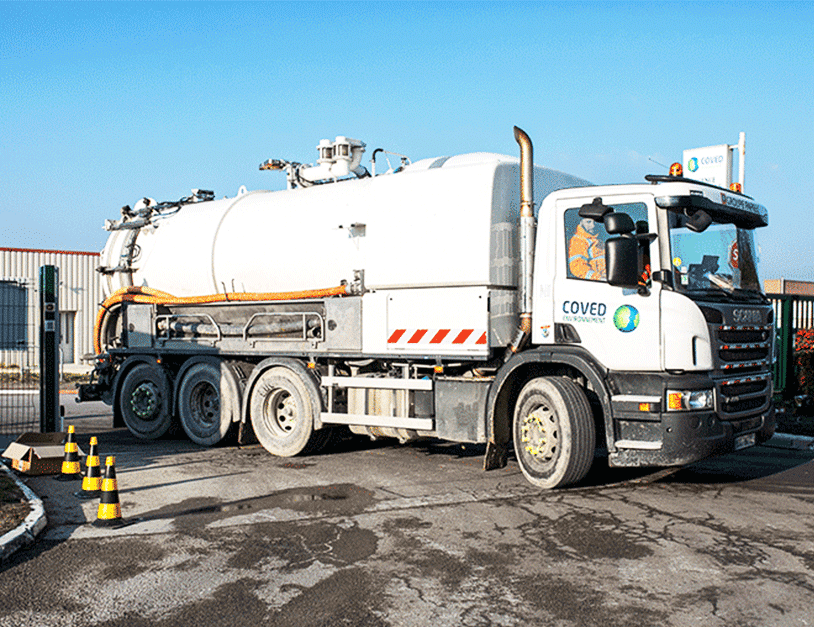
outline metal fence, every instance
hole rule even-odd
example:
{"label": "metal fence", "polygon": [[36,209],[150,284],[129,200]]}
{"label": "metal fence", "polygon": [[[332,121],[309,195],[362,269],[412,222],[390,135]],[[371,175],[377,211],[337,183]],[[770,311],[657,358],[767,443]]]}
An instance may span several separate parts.
{"label": "metal fence", "polygon": [[787,398],[794,396],[799,390],[799,374],[796,369],[794,348],[797,330],[814,329],[814,297],[784,294],[767,294],[773,304],[775,315],[775,325],[777,341],[777,358],[774,365],[773,378],[775,393],[780,394]]}
{"label": "metal fence", "polygon": [[37,342],[39,316],[38,312],[39,304],[35,282],[30,279],[18,278],[0,278],[0,364],[0,434],[17,434],[27,431],[38,431],[40,427],[39,387],[40,377]]}

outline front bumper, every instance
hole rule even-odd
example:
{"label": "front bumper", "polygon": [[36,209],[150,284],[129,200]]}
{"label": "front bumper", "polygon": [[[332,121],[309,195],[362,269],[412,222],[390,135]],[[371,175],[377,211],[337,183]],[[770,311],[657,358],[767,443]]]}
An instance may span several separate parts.
{"label": "front bumper", "polygon": [[[754,434],[754,444],[759,444],[769,439],[775,432],[775,411],[770,397],[758,408],[750,412],[743,412],[734,417],[712,409],[697,411],[663,411],[666,389],[716,389],[716,408],[720,408],[720,385],[705,375],[670,375],[648,374],[640,377],[618,377],[613,388],[623,393],[612,396],[612,437],[607,438],[609,465],[618,467],[677,466],[688,464],[710,456],[728,453],[752,444],[749,434]],[[631,399],[639,398],[663,399],[661,403],[651,403],[650,411],[641,411]],[[622,382],[625,388],[619,389]]]}

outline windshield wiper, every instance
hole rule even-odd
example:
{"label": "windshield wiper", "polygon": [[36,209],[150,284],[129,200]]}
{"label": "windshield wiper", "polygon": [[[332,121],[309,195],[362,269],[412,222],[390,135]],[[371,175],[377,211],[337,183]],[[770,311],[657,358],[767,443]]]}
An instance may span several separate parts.
{"label": "windshield wiper", "polygon": [[703,298],[715,298],[723,301],[732,299],[740,301],[768,303],[769,299],[765,295],[760,292],[741,288],[732,288],[732,290],[725,289],[716,285],[710,285],[709,287],[693,289],[687,291],[688,295],[696,295]]}
{"label": "windshield wiper", "polygon": [[710,298],[718,299],[722,301],[729,300],[732,295],[732,293],[714,285],[709,287],[690,289],[685,292],[688,296],[694,296],[705,299]]}
{"label": "windshield wiper", "polygon": [[707,273],[705,276],[710,282],[715,287],[725,290],[729,293],[732,293],[736,289],[730,280],[713,273]]}

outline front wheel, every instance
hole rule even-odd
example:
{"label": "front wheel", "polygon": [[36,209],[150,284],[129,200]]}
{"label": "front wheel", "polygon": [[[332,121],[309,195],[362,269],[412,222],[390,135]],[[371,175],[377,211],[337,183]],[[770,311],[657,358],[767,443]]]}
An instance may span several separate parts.
{"label": "front wheel", "polygon": [[592,464],[595,446],[595,428],[589,402],[582,388],[569,379],[561,377],[542,377],[530,381],[522,388],[515,407],[513,423],[513,438],[516,457],[523,473],[531,483],[542,488],[549,489],[576,483],[586,476]]}

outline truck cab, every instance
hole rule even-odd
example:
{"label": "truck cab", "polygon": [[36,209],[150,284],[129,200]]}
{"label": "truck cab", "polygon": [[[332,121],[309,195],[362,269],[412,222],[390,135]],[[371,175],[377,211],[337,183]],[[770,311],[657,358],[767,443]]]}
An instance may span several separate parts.
{"label": "truck cab", "polygon": [[759,287],[754,229],[768,225],[767,210],[744,195],[680,177],[649,176],[650,184],[571,188],[548,194],[538,213],[537,245],[534,264],[532,344],[561,351],[565,346],[594,367],[606,391],[594,390],[592,403],[603,406],[603,424],[597,426],[597,437],[603,432],[611,466],[680,465],[714,454],[747,447],[768,439],[774,433],[771,368],[773,357],[773,309]]}

